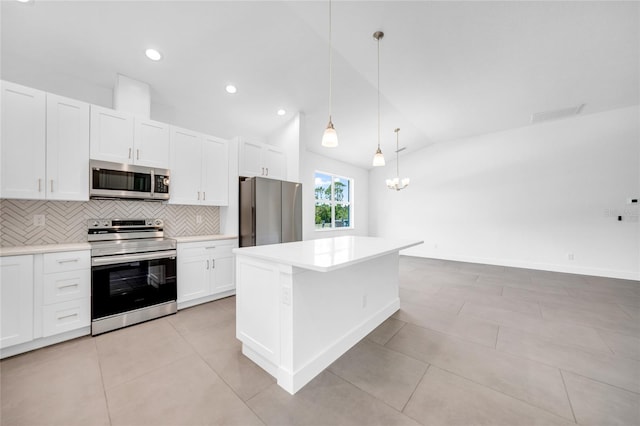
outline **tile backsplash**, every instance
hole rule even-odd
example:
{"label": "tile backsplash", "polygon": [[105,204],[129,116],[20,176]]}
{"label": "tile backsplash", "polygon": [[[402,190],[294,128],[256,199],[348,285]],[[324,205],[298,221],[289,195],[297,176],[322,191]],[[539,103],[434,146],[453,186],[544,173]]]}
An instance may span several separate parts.
{"label": "tile backsplash", "polygon": [[[165,222],[165,236],[187,236],[216,234],[220,232],[220,216],[218,207],[176,205],[154,202],[113,200],[91,200],[87,202],[57,201],[43,201],[0,199],[0,246],[5,247],[16,246],[83,242],[87,242],[87,220],[94,218],[161,218]],[[34,215],[44,215],[45,226],[34,226]]]}

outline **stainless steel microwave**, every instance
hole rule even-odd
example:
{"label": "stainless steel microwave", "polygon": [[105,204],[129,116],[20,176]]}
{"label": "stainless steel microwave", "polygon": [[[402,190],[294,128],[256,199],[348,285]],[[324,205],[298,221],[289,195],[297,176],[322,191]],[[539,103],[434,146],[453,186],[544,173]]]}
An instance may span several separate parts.
{"label": "stainless steel microwave", "polygon": [[117,198],[151,200],[156,200],[160,201],[169,199],[170,171],[166,169],[161,169],[135,165],[93,160],[90,160],[90,198]]}

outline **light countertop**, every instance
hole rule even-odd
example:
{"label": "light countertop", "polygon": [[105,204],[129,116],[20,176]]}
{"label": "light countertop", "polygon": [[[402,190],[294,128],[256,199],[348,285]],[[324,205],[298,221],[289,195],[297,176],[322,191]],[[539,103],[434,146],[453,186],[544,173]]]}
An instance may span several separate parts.
{"label": "light countertop", "polygon": [[[87,242],[81,242],[79,243],[67,243],[55,244],[33,245],[6,247],[0,247],[0,256],[11,256],[49,253],[82,250],[91,250],[91,245]],[[178,237],[167,237],[174,239],[179,243],[219,240],[237,239],[237,235],[215,234],[213,235],[190,236]]]}
{"label": "light countertop", "polygon": [[423,243],[421,240],[404,240],[370,237],[344,236],[340,237],[327,238],[288,243],[238,248],[233,249],[234,254],[253,257],[278,263],[321,272],[327,272],[402,250]]}
{"label": "light countertop", "polygon": [[0,256],[8,256],[23,255],[47,253],[84,250],[90,250],[91,248],[90,244],[86,242],[80,243],[49,244],[41,245],[30,245],[26,246],[4,247],[0,247]]}
{"label": "light countertop", "polygon": [[219,234],[214,234],[210,235],[192,236],[171,237],[167,237],[176,240],[176,242],[181,243],[195,242],[216,240],[220,240],[237,239],[238,237],[237,235]]}

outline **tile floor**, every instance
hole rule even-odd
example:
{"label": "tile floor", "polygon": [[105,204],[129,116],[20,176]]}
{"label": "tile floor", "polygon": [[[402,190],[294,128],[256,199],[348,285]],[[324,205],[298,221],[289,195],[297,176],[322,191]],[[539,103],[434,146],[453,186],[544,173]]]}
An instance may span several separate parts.
{"label": "tile floor", "polygon": [[181,311],[176,315],[95,337],[82,338],[4,360],[0,364],[1,425],[396,425],[595,425],[640,425],[640,282],[427,259],[401,257],[401,309],[294,396],[280,389],[269,375],[240,354],[240,344],[235,338],[235,299],[229,298]]}

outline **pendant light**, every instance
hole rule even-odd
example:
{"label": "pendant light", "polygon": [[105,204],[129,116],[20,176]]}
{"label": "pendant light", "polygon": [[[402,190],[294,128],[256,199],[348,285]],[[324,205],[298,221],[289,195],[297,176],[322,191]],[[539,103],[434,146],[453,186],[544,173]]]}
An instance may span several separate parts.
{"label": "pendant light", "polygon": [[389,189],[393,189],[399,191],[407,187],[410,182],[410,178],[404,178],[400,179],[399,168],[399,152],[403,151],[405,148],[399,150],[399,133],[400,129],[396,128],[394,131],[396,134],[396,145],[397,167],[397,173],[395,178],[387,179],[386,184]]}
{"label": "pendant light", "polygon": [[376,152],[374,156],[372,164],[374,167],[383,166],[385,165],[385,160],[380,147],[380,39],[384,38],[384,33],[380,31],[376,31],[373,36],[377,41],[377,92],[378,124],[378,143]]}
{"label": "pendant light", "polygon": [[331,114],[332,100],[332,38],[331,15],[331,0],[329,0],[329,121],[322,138],[322,146],[330,148],[337,147],[338,145],[338,140],[336,131],[332,122]]}

